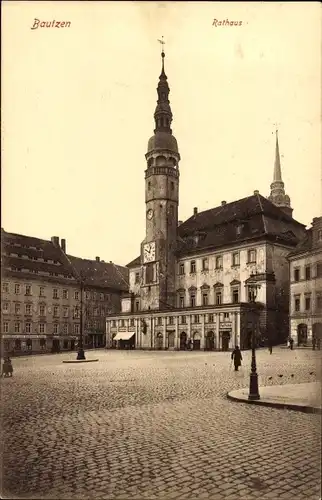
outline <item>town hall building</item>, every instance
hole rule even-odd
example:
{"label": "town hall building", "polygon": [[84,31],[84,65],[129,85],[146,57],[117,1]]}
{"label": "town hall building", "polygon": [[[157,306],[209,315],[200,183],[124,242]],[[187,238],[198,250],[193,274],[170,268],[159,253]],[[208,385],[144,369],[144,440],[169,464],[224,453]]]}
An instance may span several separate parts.
{"label": "town hall building", "polygon": [[[278,137],[276,132],[276,153],[273,179],[270,196],[266,198],[257,191],[245,198],[229,203],[223,200],[220,206],[201,212],[195,206],[190,218],[183,222],[178,220],[180,165],[181,159],[177,142],[171,130],[172,114],[169,99],[170,91],[164,66],[165,55],[162,50],[162,67],[157,89],[158,98],[154,116],[155,125],[154,134],[148,141],[145,176],[146,229],[145,238],[141,243],[139,256],[128,264],[129,272],[129,293],[123,295],[121,313],[107,316],[106,347],[129,347],[141,349],[184,349],[188,346],[194,349],[229,349],[236,345],[246,348],[250,348],[251,334],[255,329],[257,341],[269,340],[276,343],[285,340],[288,335],[289,293],[289,268],[287,256],[306,235],[305,226],[293,219],[290,198],[286,195],[282,179]],[[256,303],[250,291],[254,286],[257,290]]]}

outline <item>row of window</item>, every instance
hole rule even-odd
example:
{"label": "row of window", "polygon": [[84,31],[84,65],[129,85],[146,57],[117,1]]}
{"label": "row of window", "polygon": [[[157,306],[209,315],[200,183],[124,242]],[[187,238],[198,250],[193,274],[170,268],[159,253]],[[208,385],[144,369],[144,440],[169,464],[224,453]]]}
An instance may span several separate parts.
{"label": "row of window", "polygon": [[[24,326],[21,322],[15,321],[13,325],[13,331],[15,334],[26,333],[32,333],[33,331],[36,333],[42,334],[46,333],[47,327],[46,323],[40,323],[34,326],[33,323],[29,322],[24,323]],[[62,325],[54,323],[53,326],[53,330],[52,330],[54,334],[58,334],[61,330],[62,333],[66,334],[70,333],[70,326],[67,322]],[[5,321],[3,323],[3,333],[6,334],[10,333],[9,322]],[[73,324],[73,334],[80,334],[80,324]]]}
{"label": "row of window", "polygon": [[[14,284],[14,294],[18,295],[24,292],[25,295],[32,295],[32,285],[28,284],[24,285],[18,284]],[[103,301],[104,299],[109,300],[109,294],[106,294],[97,292],[93,292],[85,291],[85,299],[90,299],[97,300],[98,298]],[[10,284],[7,282],[2,282],[2,293],[10,293]],[[57,288],[52,288],[52,299],[60,299],[60,290]],[[61,295],[64,300],[69,298],[69,289],[63,289]],[[39,286],[39,297],[45,297],[45,286]],[[74,291],[73,296],[74,300],[80,300],[80,291]]]}
{"label": "row of window", "polygon": [[[304,301],[301,300],[301,296],[300,294],[294,295],[294,311],[297,312],[301,312],[302,308],[301,309],[301,305],[304,306],[304,311],[311,311],[312,307],[312,294],[310,293],[305,293],[304,296]],[[322,311],[322,293],[316,295],[315,308],[316,312]]]}
{"label": "row of window", "polygon": [[[104,316],[106,312],[105,308],[93,308],[90,310],[85,308],[85,315]],[[40,316],[46,316],[47,309],[45,304],[40,304],[36,310]],[[33,311],[32,308],[32,304],[24,304],[24,315],[32,315]],[[6,314],[10,313],[10,303],[6,302],[2,302],[2,313]],[[18,303],[14,303],[14,314],[18,315],[22,313],[22,304]],[[73,309],[73,318],[80,318],[80,307],[76,305]],[[52,308],[54,317],[59,317],[61,313],[60,306],[55,306]],[[69,307],[63,307],[63,317],[69,317]]]}
{"label": "row of window", "polygon": [[[178,308],[191,307],[197,307],[196,293],[192,292],[189,293],[189,298],[187,302],[185,292],[179,292],[178,297]],[[239,287],[231,287],[231,303],[240,303],[240,292]],[[221,305],[223,302],[223,292],[220,288],[215,291],[215,300],[214,305]],[[202,292],[201,301],[201,306],[206,306],[211,305],[209,299],[209,292],[205,291],[206,292]],[[250,296],[248,300],[251,300]]]}
{"label": "row of window", "polygon": [[[315,266],[311,265],[306,265],[304,268],[304,272],[303,274],[303,269],[299,267],[294,268],[293,278],[295,282],[297,282],[303,279],[305,280],[309,280],[314,277],[318,278],[322,277],[322,263],[317,263]],[[314,266],[315,268],[315,276],[313,275],[314,271]],[[313,273],[312,271],[313,268]]]}
{"label": "row of window", "polygon": [[[122,319],[118,320],[118,327],[125,327],[129,321],[128,326],[135,326],[135,320],[132,318],[128,320]],[[205,323],[214,323],[214,313],[205,315]],[[197,314],[196,315],[192,315],[191,319],[192,323],[201,323],[201,315]],[[169,317],[165,318],[166,324],[170,325],[174,325],[175,317],[170,315]],[[179,316],[179,321],[182,325],[187,323],[187,316]],[[158,317],[156,320],[156,326],[163,326],[163,322],[164,318]],[[224,319],[229,320],[230,318],[230,313],[222,313]],[[117,320],[111,320],[111,327],[117,327]]]}
{"label": "row of window", "polygon": [[[233,252],[231,256],[231,267],[240,266],[240,252]],[[247,263],[256,263],[257,257],[256,250],[252,249],[253,250],[248,250],[247,257]],[[209,261],[207,257],[201,259],[201,270],[205,272],[209,270]],[[223,269],[223,256],[216,256],[215,261],[215,269]],[[195,274],[197,267],[197,261],[193,259],[190,263],[190,274]],[[179,274],[184,275],[186,271],[185,263],[183,262],[179,264]]]}
{"label": "row of window", "polygon": [[24,259],[52,264],[59,266],[61,266],[61,263],[55,260],[44,258],[36,256],[32,256],[24,254],[19,254],[11,252],[7,252],[6,255],[12,257],[16,257]]}

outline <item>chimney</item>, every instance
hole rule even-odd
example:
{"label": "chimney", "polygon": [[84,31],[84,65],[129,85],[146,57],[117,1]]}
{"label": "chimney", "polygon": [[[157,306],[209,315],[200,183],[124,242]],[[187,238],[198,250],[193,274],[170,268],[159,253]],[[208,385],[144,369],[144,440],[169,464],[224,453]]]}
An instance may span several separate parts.
{"label": "chimney", "polygon": [[193,211],[193,215],[196,216],[198,212],[198,208],[196,207],[194,207]]}
{"label": "chimney", "polygon": [[184,222],[180,220],[179,222],[178,220],[178,226],[179,226]]}
{"label": "chimney", "polygon": [[59,237],[55,236],[53,236],[51,237],[51,241],[55,246],[59,246]]}
{"label": "chimney", "polygon": [[100,257],[98,256],[95,257],[96,262],[100,262]]}
{"label": "chimney", "polygon": [[254,190],[254,194],[253,192],[254,195],[259,195],[259,191],[258,190]]}
{"label": "chimney", "polygon": [[228,203],[226,201],[222,201],[221,204],[221,206],[224,206]]}
{"label": "chimney", "polygon": [[61,239],[61,248],[64,253],[66,253],[66,239]]}
{"label": "chimney", "polygon": [[111,264],[113,264],[113,262],[111,261],[108,262]]}

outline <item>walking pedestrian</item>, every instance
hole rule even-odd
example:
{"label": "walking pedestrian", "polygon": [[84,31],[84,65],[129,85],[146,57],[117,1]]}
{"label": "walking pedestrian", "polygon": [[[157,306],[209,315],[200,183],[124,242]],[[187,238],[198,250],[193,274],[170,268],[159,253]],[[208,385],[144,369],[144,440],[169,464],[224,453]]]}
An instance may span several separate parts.
{"label": "walking pedestrian", "polygon": [[294,341],[292,337],[289,338],[290,349],[293,350],[293,345]]}
{"label": "walking pedestrian", "polygon": [[314,335],[312,337],[312,346],[313,350],[315,350],[316,344],[316,339]]}
{"label": "walking pedestrian", "polygon": [[232,353],[231,355],[231,359],[232,359],[234,363],[235,371],[238,371],[239,366],[241,366],[242,356],[239,346],[235,346],[235,348]]}

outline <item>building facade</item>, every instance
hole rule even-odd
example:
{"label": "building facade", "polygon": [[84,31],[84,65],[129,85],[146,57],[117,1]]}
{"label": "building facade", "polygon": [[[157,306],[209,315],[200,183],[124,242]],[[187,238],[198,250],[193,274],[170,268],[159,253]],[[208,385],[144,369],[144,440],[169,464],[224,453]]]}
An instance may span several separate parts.
{"label": "building facade", "polygon": [[305,240],[299,244],[295,251],[291,253],[289,257],[290,267],[290,332],[293,339],[297,345],[310,345],[315,338],[316,343],[320,344],[322,339],[322,217],[313,218],[312,226],[307,232]]}
{"label": "building facade", "polygon": [[[285,340],[289,330],[288,318],[289,308],[289,269],[287,256],[306,235],[305,226],[293,219],[289,198],[285,193],[282,181],[278,138],[276,133],[276,144],[274,176],[269,199],[261,196],[257,190],[250,196],[231,203],[223,201],[219,207],[201,212],[195,207],[191,217],[184,222],[178,222],[180,159],[178,145],[171,128],[172,116],[169,99],[169,88],[164,68],[164,52],[162,52],[162,67],[157,90],[158,98],[154,117],[155,125],[154,134],[148,141],[145,176],[146,236],[141,245],[140,256],[128,264],[129,272],[129,295],[122,299],[122,313],[107,317],[107,346],[119,345],[150,349],[182,349],[189,345],[196,349],[228,349],[237,344],[248,349],[252,332],[255,328],[258,339],[269,339],[274,342]],[[256,304],[250,300],[249,283],[256,283],[259,289]]]}
{"label": "building facade", "polygon": [[[1,351],[12,355],[24,353],[53,352],[75,349],[79,340],[81,323],[80,316],[83,310],[83,333],[86,347],[99,347],[105,345],[105,318],[108,313],[120,310],[122,290],[126,289],[128,270],[112,264],[93,261],[71,257],[66,255],[66,242],[63,238],[60,245],[58,237],[52,237],[50,241],[6,232],[2,229],[2,283],[1,306]],[[81,292],[79,271],[83,272],[85,288]]]}

